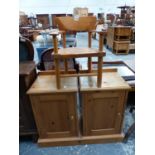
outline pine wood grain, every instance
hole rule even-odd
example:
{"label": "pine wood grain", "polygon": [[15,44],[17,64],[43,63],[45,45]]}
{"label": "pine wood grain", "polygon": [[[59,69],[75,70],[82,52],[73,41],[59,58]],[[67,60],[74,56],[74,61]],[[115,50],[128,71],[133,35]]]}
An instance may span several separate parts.
{"label": "pine wood grain", "polygon": [[102,73],[103,77],[102,81],[101,88],[97,88],[97,77],[93,76],[91,77],[87,76],[78,78],[80,79],[80,91],[84,91],[101,90],[109,90],[124,89],[128,89],[126,90],[130,89],[130,87],[127,82],[124,81],[117,72],[104,72],[106,73]]}
{"label": "pine wood grain", "polygon": [[39,75],[31,87],[28,91],[27,93],[29,94],[50,93],[68,92],[76,92],[78,90],[77,81],[77,77],[73,77],[61,78],[60,87],[60,89],[57,89],[56,82],[56,80],[55,75]]}

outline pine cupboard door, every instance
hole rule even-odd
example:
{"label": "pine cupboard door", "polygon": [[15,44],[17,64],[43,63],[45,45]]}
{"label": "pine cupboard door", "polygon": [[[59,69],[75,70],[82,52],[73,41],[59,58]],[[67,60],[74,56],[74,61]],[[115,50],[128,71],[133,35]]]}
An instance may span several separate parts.
{"label": "pine cupboard door", "polygon": [[76,93],[70,93],[66,94],[57,94],[37,95],[32,95],[30,96],[33,110],[40,138],[52,138],[67,137],[76,136],[77,134],[77,124],[76,105]]}
{"label": "pine cupboard door", "polygon": [[103,91],[97,92],[93,91],[95,92],[83,93],[82,92],[82,96],[83,116],[83,133],[85,136],[94,135],[105,135],[121,133],[122,121],[123,119],[124,107],[126,99],[126,95],[127,95],[126,91]]}

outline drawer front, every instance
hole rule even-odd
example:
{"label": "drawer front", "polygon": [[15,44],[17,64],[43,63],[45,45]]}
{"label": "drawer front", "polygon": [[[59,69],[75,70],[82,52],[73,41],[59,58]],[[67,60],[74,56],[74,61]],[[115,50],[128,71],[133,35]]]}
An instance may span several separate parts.
{"label": "drawer front", "polygon": [[131,34],[131,28],[116,28],[115,31],[115,35],[122,36],[130,36]]}
{"label": "drawer front", "polygon": [[114,43],[114,49],[117,50],[128,50],[129,48],[129,43]]}

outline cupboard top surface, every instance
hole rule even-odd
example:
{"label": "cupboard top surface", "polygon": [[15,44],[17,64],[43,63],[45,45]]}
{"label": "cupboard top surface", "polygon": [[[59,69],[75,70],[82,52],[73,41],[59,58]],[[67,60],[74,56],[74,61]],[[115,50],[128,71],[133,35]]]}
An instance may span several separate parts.
{"label": "cupboard top surface", "polygon": [[98,88],[97,85],[97,77],[95,76],[90,76],[92,77],[88,76],[80,77],[80,90],[83,91],[101,90],[126,90],[130,89],[130,87],[126,81],[121,77],[120,76],[117,72],[106,72],[108,73],[103,73],[102,76],[102,83],[101,88]]}
{"label": "cupboard top surface", "polygon": [[78,77],[67,77],[67,78],[65,77],[61,78],[61,88],[59,89],[57,89],[56,84],[56,79],[55,75],[38,75],[38,76],[35,81],[32,85],[30,89],[29,89],[27,93],[30,94],[48,93],[52,93],[67,92],[76,92],[78,91],[77,78]]}

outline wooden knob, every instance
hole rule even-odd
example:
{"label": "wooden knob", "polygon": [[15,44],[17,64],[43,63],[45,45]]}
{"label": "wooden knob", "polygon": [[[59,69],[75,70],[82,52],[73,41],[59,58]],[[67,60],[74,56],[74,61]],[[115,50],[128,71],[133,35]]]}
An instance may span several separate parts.
{"label": "wooden knob", "polygon": [[70,117],[70,120],[74,120],[74,116],[72,114]]}
{"label": "wooden knob", "polygon": [[119,113],[116,115],[121,116],[121,114]]}

